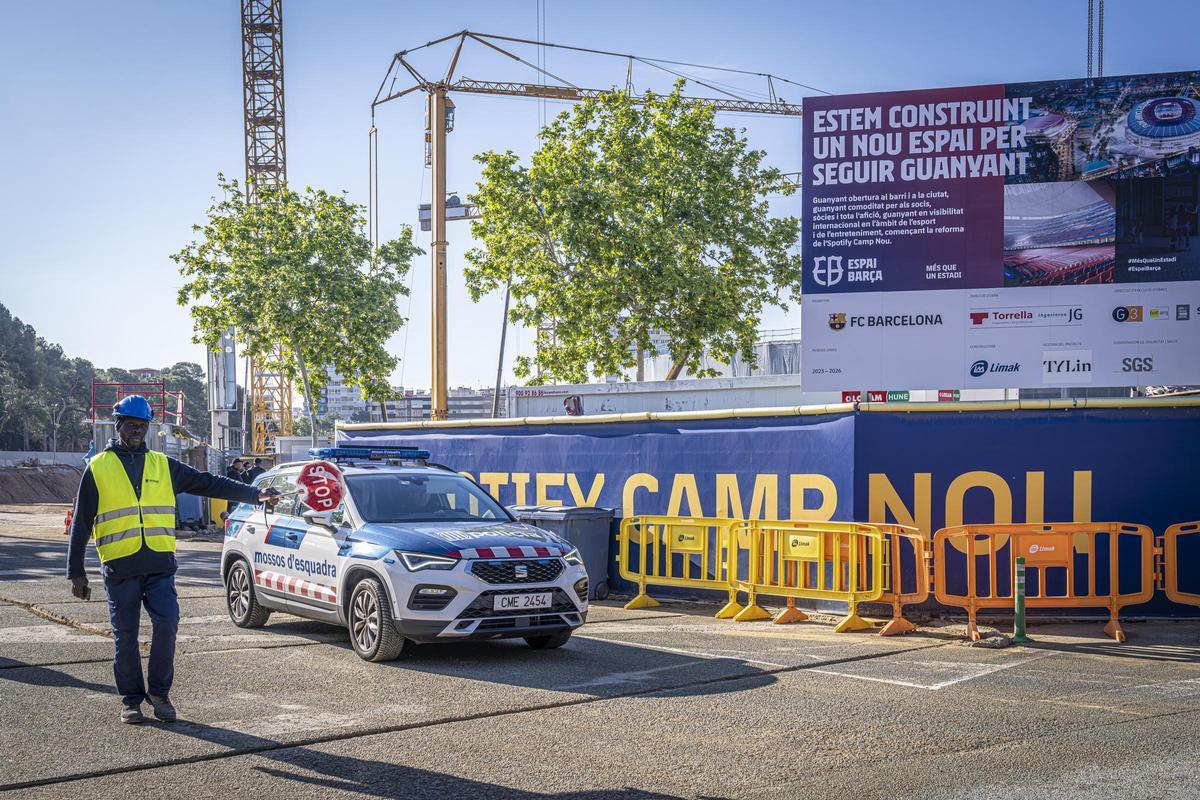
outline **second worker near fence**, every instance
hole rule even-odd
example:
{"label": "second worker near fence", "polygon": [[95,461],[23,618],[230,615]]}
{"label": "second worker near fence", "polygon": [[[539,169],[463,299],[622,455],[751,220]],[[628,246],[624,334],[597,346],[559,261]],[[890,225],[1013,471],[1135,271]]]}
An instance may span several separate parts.
{"label": "second worker near fence", "polygon": [[[142,723],[141,702],[150,701],[156,718],[167,723],[176,720],[176,712],[167,695],[173,683],[175,643],[179,620],[179,606],[174,583],[176,494],[186,493],[237,502],[274,504],[274,490],[262,492],[246,483],[199,471],[146,447],[145,439],[153,413],[148,401],[138,394],[121,399],[113,408],[117,436],[89,462],[82,478],[74,510],[68,554],[68,574],[75,597],[88,600],[91,592],[83,563],[89,538],[95,542],[100,560],[115,647],[113,667],[116,685],[124,707],[119,718],[126,723]],[[148,664],[148,683],[144,683],[138,637],[142,605],[152,621],[152,640]]]}

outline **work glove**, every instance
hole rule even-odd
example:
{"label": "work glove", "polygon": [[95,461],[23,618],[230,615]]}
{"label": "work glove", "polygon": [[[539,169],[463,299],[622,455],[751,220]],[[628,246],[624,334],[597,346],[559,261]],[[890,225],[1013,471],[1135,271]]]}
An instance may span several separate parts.
{"label": "work glove", "polygon": [[258,502],[265,505],[268,509],[273,511],[279,500],[280,493],[277,489],[269,488],[259,492]]}
{"label": "work glove", "polygon": [[77,598],[83,600],[90,600],[91,591],[89,586],[89,582],[86,576],[78,576],[71,579],[71,590],[73,595]]}

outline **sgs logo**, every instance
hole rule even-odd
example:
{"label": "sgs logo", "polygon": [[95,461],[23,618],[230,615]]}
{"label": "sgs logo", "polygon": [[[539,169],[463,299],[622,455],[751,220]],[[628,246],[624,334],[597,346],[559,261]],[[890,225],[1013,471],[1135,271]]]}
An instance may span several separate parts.
{"label": "sgs logo", "polygon": [[1121,372],[1126,373],[1134,372],[1141,373],[1152,372],[1154,369],[1154,362],[1153,357],[1127,357],[1122,359],[1122,363]]}
{"label": "sgs logo", "polygon": [[1118,322],[1141,322],[1144,318],[1144,310],[1143,306],[1119,306],[1114,309],[1112,313],[1113,319]]}

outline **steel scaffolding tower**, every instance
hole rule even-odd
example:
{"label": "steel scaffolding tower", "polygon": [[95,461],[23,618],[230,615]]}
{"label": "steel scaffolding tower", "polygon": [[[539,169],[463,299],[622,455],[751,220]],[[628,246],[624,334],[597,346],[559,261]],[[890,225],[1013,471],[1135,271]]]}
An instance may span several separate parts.
{"label": "steel scaffolding tower", "polygon": [[[282,0],[241,0],[245,148],[246,202],[257,202],[259,189],[285,184],[286,180],[286,163],[282,26]],[[256,454],[271,454],[275,452],[275,437],[292,434],[292,386],[286,375],[268,366],[259,359],[252,358],[249,363],[247,410],[249,417],[250,451]],[[284,363],[288,356],[281,344],[275,355],[278,363]]]}

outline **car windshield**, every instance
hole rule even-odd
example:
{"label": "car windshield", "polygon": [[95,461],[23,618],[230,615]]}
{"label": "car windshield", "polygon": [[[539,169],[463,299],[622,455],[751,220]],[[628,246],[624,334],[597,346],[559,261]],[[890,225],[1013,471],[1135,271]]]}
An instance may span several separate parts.
{"label": "car windshield", "polygon": [[461,521],[509,521],[510,517],[493,498],[469,480],[457,475],[385,474],[348,476],[347,481],[350,493],[360,514],[365,521],[378,523],[399,522]]}

